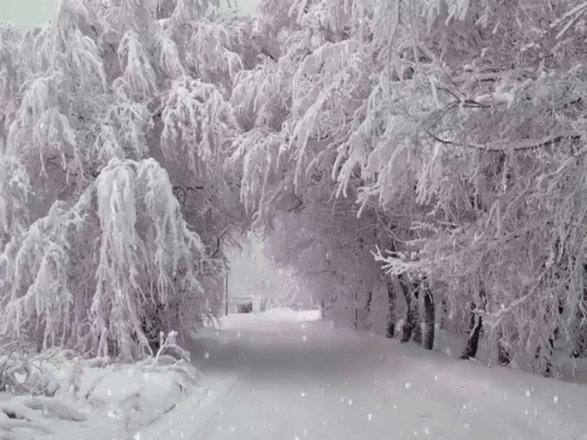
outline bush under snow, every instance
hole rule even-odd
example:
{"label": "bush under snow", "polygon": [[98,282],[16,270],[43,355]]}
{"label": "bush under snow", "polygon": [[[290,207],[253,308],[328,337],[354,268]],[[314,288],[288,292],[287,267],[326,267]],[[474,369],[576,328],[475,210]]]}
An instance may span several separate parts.
{"label": "bush under snow", "polygon": [[99,438],[123,438],[143,427],[151,424],[168,412],[174,409],[179,402],[198,391],[196,387],[198,373],[190,363],[189,355],[175,343],[175,333],[171,333],[162,343],[161,349],[153,356],[134,364],[112,363],[110,358],[86,359],[74,356],[70,351],[50,351],[40,355],[27,355],[19,350],[4,351],[0,356],[0,438],[8,440],[49,438],[58,434],[60,438],[77,438],[84,433]]}

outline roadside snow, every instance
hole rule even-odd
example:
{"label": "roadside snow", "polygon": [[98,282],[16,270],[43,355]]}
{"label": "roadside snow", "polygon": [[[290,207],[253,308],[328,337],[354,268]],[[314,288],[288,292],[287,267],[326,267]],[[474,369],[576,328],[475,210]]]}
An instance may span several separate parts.
{"label": "roadside snow", "polygon": [[[44,385],[39,388],[45,395],[16,395],[8,393],[0,393],[0,440],[43,440],[47,439],[72,440],[134,439],[142,429],[155,423],[167,413],[173,410],[189,396],[191,400],[204,399],[196,385],[197,374],[195,368],[184,360],[177,360],[164,354],[135,364],[112,364],[103,359],[84,360],[58,355],[33,357],[24,364],[23,373],[14,372],[13,376],[23,377],[24,383],[34,380]],[[35,375],[25,373],[35,371]]]}
{"label": "roadside snow", "polygon": [[271,328],[273,323],[277,329],[281,329],[284,323],[295,323],[316,321],[320,320],[320,310],[311,310],[295,311],[291,309],[283,308],[274,308],[261,313],[251,314],[231,314],[220,319],[223,330],[234,329],[240,329],[251,328],[259,330],[261,326],[265,330]]}

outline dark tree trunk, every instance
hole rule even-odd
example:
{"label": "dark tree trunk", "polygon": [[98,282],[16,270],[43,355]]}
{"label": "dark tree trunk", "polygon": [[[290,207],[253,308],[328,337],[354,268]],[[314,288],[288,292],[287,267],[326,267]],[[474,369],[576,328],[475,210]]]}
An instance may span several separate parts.
{"label": "dark tree trunk", "polygon": [[475,306],[473,302],[471,305],[472,310],[471,315],[470,329],[466,344],[462,354],[460,358],[465,359],[475,358],[477,354],[480,337],[482,329],[482,317],[475,315]]}
{"label": "dark tree trunk", "polygon": [[511,362],[511,356],[510,352],[508,348],[503,341],[503,333],[500,328],[498,335],[498,364],[504,367],[508,366]]}
{"label": "dark tree trunk", "polygon": [[359,326],[359,315],[358,311],[359,307],[358,302],[358,295],[359,294],[355,293],[355,297],[354,314],[354,326],[355,330],[358,330]]}
{"label": "dark tree trunk", "polygon": [[370,321],[370,315],[373,296],[372,291],[368,291],[367,299],[364,305],[359,305],[358,300],[359,302],[358,295],[355,295],[354,321],[354,325],[356,330],[368,330],[371,328]]}
{"label": "dark tree trunk", "polygon": [[419,297],[420,292],[421,280],[411,284],[412,292],[412,296],[411,311],[412,317],[411,321],[413,322],[412,341],[416,344],[421,346],[423,342],[422,323],[420,309],[420,295]]}
{"label": "dark tree trunk", "polygon": [[418,323],[417,314],[417,309],[414,303],[416,303],[407,278],[404,274],[403,274],[398,277],[402,292],[406,302],[407,313],[406,314],[406,319],[402,327],[401,342],[409,342]]}
{"label": "dark tree trunk", "polygon": [[[535,357],[538,360],[542,355],[544,362],[544,368],[542,374],[546,377],[552,377],[552,359],[556,350],[556,342],[558,339],[559,333],[560,331],[558,326],[554,328],[554,329],[550,337],[548,338],[546,346],[538,347]],[[559,320],[564,312],[564,307],[562,302],[559,298],[557,311],[558,313]],[[543,351],[542,348],[547,348]]]}
{"label": "dark tree trunk", "polygon": [[370,290],[368,293],[367,302],[364,311],[363,318],[365,322],[365,328],[370,329],[371,327],[370,321],[371,309],[372,302],[373,296],[373,292]]}
{"label": "dark tree trunk", "polygon": [[[477,305],[473,301],[471,305],[470,326],[469,333],[465,347],[460,358],[465,359],[475,358],[478,350],[479,342],[483,327],[482,317],[476,313]],[[481,305],[481,310],[484,310],[486,305],[486,293],[481,289],[479,297]]]}
{"label": "dark tree trunk", "polygon": [[369,291],[366,305],[365,309],[367,314],[370,314],[372,301],[373,296],[373,292],[371,291]]}
{"label": "dark tree trunk", "polygon": [[142,318],[141,326],[144,334],[148,342],[150,349],[155,353],[159,350],[161,343],[160,338],[160,334],[162,331],[165,335],[168,331],[165,324],[168,320],[169,309],[163,304],[157,303],[147,308],[147,313]]}
{"label": "dark tree trunk", "polygon": [[544,376],[548,377],[552,377],[552,359],[554,355],[555,349],[555,344],[559,334],[559,329],[560,328],[556,327],[553,332],[552,336],[548,340],[548,346],[545,367],[544,372]]}
{"label": "dark tree trunk", "polygon": [[388,313],[386,333],[386,338],[393,338],[395,335],[395,306],[396,302],[395,293],[393,288],[393,284],[391,280],[388,280],[386,284],[387,293],[388,297]]}
{"label": "dark tree trunk", "polygon": [[587,329],[585,329],[581,335],[577,339],[575,342],[574,347],[571,353],[571,358],[578,359],[586,357],[587,353]]}
{"label": "dark tree trunk", "polygon": [[424,294],[424,315],[425,331],[423,341],[423,346],[425,349],[432,350],[434,346],[435,330],[435,305],[432,293],[428,284],[427,280],[423,280]]}
{"label": "dark tree trunk", "polygon": [[418,303],[417,292],[413,295],[416,297],[414,303],[414,312],[415,316],[414,321],[415,323],[413,327],[412,336],[412,341],[417,345],[422,345],[423,337],[420,317],[419,302]]}
{"label": "dark tree trunk", "polygon": [[[578,327],[576,332],[576,336],[574,339],[571,354],[571,358],[576,359],[587,356],[587,289],[584,289],[581,301],[576,311],[576,320],[578,323]],[[587,265],[583,265],[583,270],[586,275],[587,273]],[[587,278],[583,282],[587,284]]]}
{"label": "dark tree trunk", "polygon": [[439,324],[441,329],[446,329],[447,327],[447,322],[449,313],[448,304],[446,300],[447,299],[443,297],[440,301],[440,305],[439,309],[440,309],[441,316],[436,318],[439,320]]}
{"label": "dark tree trunk", "polygon": [[499,365],[504,367],[508,366],[511,362],[511,356],[509,350],[500,342],[498,342],[498,361]]}

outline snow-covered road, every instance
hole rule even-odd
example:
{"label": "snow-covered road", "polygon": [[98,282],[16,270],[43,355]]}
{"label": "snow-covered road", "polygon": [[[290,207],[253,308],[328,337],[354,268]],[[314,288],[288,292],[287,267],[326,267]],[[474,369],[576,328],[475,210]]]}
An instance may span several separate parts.
{"label": "snow-covered road", "polygon": [[377,440],[425,438],[451,440],[466,439],[587,440],[587,387],[553,381],[497,368],[493,369],[449,359],[444,356],[377,337],[334,328],[327,322],[315,320],[309,313],[278,313],[264,315],[236,316],[227,321],[224,330],[199,340],[193,352],[203,354],[196,362],[203,371],[202,385],[211,390],[205,405],[184,406],[171,413],[158,428],[156,436],[169,440],[176,438],[211,440],[301,440],[354,439]]}

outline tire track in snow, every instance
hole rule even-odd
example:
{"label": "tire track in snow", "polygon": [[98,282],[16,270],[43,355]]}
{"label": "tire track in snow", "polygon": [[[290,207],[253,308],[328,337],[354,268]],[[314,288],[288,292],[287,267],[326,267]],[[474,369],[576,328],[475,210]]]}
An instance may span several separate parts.
{"label": "tire track in snow", "polygon": [[208,408],[212,410],[211,414],[205,416],[204,422],[202,421],[194,434],[194,440],[200,439],[212,429],[214,423],[222,413],[223,407],[230,401],[236,390],[242,382],[242,378],[239,377],[235,379],[231,385],[218,397],[209,404]]}

